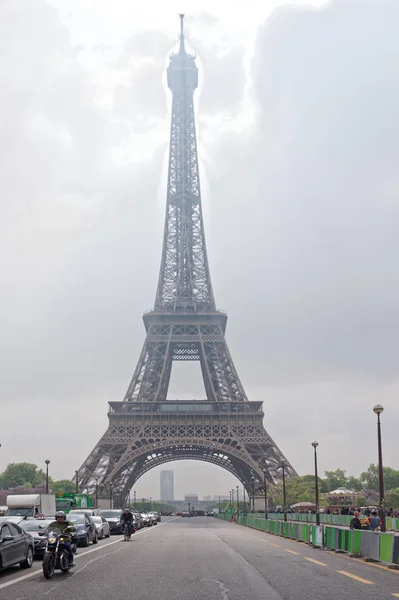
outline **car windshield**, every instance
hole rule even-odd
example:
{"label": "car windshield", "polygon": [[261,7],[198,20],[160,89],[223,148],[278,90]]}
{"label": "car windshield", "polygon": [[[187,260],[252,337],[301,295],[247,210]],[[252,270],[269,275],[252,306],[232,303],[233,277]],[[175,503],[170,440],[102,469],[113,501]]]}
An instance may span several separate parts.
{"label": "car windshield", "polygon": [[117,510],[102,510],[100,513],[100,515],[106,518],[119,518],[121,514],[121,511]]}
{"label": "car windshield", "polygon": [[19,523],[19,526],[23,529],[28,532],[41,531],[47,528],[53,521],[54,520],[46,520],[34,521],[28,520],[30,521],[23,521]]}
{"label": "car windshield", "polygon": [[102,518],[98,516],[93,516],[92,519],[94,522],[94,523],[98,524],[102,524]]}
{"label": "car windshield", "polygon": [[67,520],[74,524],[83,524],[85,521],[85,516],[84,514],[74,513],[76,514],[71,514],[67,515]]}
{"label": "car windshield", "polygon": [[14,507],[8,509],[7,516],[25,516],[30,517],[28,516],[33,516],[33,508],[31,507],[22,508],[24,507]]}

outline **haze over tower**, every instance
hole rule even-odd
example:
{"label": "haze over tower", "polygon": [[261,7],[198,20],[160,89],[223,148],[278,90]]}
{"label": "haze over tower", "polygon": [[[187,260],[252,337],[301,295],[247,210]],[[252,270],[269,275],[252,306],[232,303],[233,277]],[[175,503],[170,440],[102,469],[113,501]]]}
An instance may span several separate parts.
{"label": "haze over tower", "polygon": [[[227,315],[216,309],[207,256],[202,211],[194,110],[194,93],[198,83],[198,72],[193,55],[188,54],[185,48],[184,16],[180,14],[180,42],[178,52],[171,55],[167,73],[168,85],[172,93],[172,104],[166,208],[161,264],[154,308],[143,316],[146,337],[134,374],[122,402],[109,401],[109,427],[79,471],[80,488],[93,490],[97,479],[104,498],[112,488],[113,502],[122,507],[131,488],[146,471],[167,462],[184,459],[206,461],[232,472],[252,496],[261,495],[264,476],[272,484],[281,478],[284,460],[286,476],[296,473],[264,428],[262,401],[249,402],[228,349],[225,337]],[[172,365],[174,361],[200,361],[206,398],[198,400],[167,400]]]}

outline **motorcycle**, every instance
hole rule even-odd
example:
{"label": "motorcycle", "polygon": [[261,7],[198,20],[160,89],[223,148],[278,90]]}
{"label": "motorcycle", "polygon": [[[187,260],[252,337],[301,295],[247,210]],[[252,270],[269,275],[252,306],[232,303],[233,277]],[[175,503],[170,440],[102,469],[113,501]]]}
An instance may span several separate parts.
{"label": "motorcycle", "polygon": [[65,542],[71,542],[70,537],[68,534],[68,528],[66,528],[63,534],[57,529],[50,531],[47,536],[47,542],[42,565],[44,577],[49,580],[53,576],[56,569],[58,569],[65,573],[66,573],[70,570],[69,553],[67,547],[65,546]]}

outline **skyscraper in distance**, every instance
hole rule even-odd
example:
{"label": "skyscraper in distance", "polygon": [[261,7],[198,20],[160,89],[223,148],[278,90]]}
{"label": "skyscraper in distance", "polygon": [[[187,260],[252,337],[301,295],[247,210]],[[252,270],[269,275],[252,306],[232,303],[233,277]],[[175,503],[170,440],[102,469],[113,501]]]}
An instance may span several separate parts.
{"label": "skyscraper in distance", "polygon": [[174,472],[171,470],[164,470],[160,472],[160,500],[164,502],[170,501],[174,501]]}

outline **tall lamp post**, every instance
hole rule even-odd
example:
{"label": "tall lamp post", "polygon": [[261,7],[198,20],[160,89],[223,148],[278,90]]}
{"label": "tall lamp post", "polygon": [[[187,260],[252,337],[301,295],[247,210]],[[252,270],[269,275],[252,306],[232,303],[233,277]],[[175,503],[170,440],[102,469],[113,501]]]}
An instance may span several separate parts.
{"label": "tall lamp post", "polygon": [[231,493],[231,489],[229,492],[229,508],[230,512],[232,508],[232,502]]}
{"label": "tall lamp post", "polygon": [[317,441],[313,441],[311,445],[313,446],[314,450],[314,464],[315,486],[315,493],[316,515],[316,525],[319,526],[320,524],[320,517],[319,496],[318,475],[317,452],[318,443]]}
{"label": "tall lamp post", "polygon": [[77,470],[75,470],[75,493],[78,494],[79,488],[79,480],[78,482],[79,471]]}
{"label": "tall lamp post", "polygon": [[380,416],[384,409],[381,405],[375,405],[373,410],[377,416],[377,425],[378,447],[378,461],[379,483],[379,506],[380,528],[381,532],[386,532],[385,510],[384,485],[383,467],[382,450],[381,427]]}
{"label": "tall lamp post", "polygon": [[268,517],[267,495],[267,480],[266,476],[267,476],[268,471],[266,468],[263,470],[264,478],[264,505],[265,519],[269,518]]}
{"label": "tall lamp post", "polygon": [[235,492],[234,487],[231,492],[232,496],[232,509],[233,513],[235,509],[234,505],[235,503]]}
{"label": "tall lamp post", "polygon": [[236,489],[236,499],[237,513],[239,513],[239,487],[237,484]]}
{"label": "tall lamp post", "polygon": [[283,507],[284,517],[284,521],[287,521],[286,499],[286,493],[285,474],[285,461],[283,460],[281,464],[282,464],[282,468],[283,488]]}
{"label": "tall lamp post", "polygon": [[221,511],[221,500],[219,496],[218,498],[218,508],[220,514]]}
{"label": "tall lamp post", "polygon": [[245,486],[243,486],[243,509],[245,515],[246,512],[246,501],[245,490]]}
{"label": "tall lamp post", "polygon": [[251,481],[252,499],[252,512],[255,512],[255,477],[253,476],[251,476]]}
{"label": "tall lamp post", "polygon": [[112,482],[109,483],[110,495],[110,509],[114,508],[113,507],[113,491]]}
{"label": "tall lamp post", "polygon": [[46,468],[46,494],[50,493],[49,492],[49,468],[50,460],[48,459],[45,460]]}
{"label": "tall lamp post", "polygon": [[136,508],[136,491],[134,491],[133,494],[134,500],[133,498],[134,505],[135,510]]}
{"label": "tall lamp post", "polygon": [[98,498],[98,486],[99,478],[97,477],[95,477],[95,481],[96,485],[95,490],[96,504],[96,508],[99,508],[98,503],[99,499]]}

